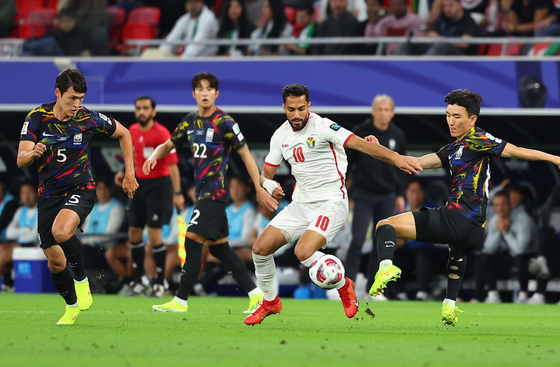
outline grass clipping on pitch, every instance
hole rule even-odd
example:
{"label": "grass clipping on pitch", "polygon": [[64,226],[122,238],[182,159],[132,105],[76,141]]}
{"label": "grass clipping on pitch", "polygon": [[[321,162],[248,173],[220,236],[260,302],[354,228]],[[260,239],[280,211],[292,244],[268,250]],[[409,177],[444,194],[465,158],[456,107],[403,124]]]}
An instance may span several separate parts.
{"label": "grass clipping on pitch", "polygon": [[[168,366],[386,366],[560,366],[560,305],[539,306],[510,304],[458,304],[466,313],[460,315],[457,327],[442,326],[440,319],[441,304],[434,302],[361,302],[357,317],[346,319],[340,301],[283,299],[283,314],[269,317],[260,325],[248,326],[243,323],[245,315],[241,312],[248,307],[248,298],[216,298],[190,297],[188,313],[155,313],[150,310],[155,299],[94,295],[94,303],[91,309],[82,313],[73,326],[54,325],[64,310],[64,301],[56,294],[30,295],[16,294],[0,294],[0,363],[2,367],[39,365],[43,366],[147,366],[151,367]],[[155,302],[167,302],[169,296]]]}

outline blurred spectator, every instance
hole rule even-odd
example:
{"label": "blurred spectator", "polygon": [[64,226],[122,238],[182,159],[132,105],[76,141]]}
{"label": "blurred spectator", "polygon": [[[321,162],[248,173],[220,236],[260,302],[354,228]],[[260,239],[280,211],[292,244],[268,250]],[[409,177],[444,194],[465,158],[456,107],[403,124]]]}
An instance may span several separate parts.
{"label": "blurred spectator", "polygon": [[158,7],[161,11],[160,21],[158,27],[158,38],[166,38],[171,31],[178,20],[186,13],[185,0],[143,0],[144,4],[147,6]]}
{"label": "blurred spectator", "polygon": [[16,16],[17,12],[15,0],[2,0],[0,3],[0,38],[5,38],[10,36],[11,28],[12,30],[14,20]]}
{"label": "blurred spectator", "polygon": [[[368,16],[366,8],[367,8],[366,1],[364,0],[348,0],[346,10],[353,15],[361,22],[366,20]],[[331,16],[333,11],[329,0],[320,0],[319,24],[321,23]]]}
{"label": "blurred spectator", "polygon": [[92,56],[106,56],[109,52],[109,18],[106,12],[108,5],[108,0],[60,0],[56,7],[61,11],[64,9],[75,16],[78,25],[86,29],[90,37],[90,42],[87,48],[91,53]]}
{"label": "blurred spectator", "polygon": [[479,301],[483,300],[484,285],[488,285],[488,294],[484,301],[488,303],[501,303],[497,288],[497,267],[509,269],[516,267],[519,284],[519,295],[515,302],[526,303],[528,298],[527,294],[529,277],[528,266],[531,255],[535,252],[536,226],[532,219],[520,205],[514,208],[510,193],[504,190],[495,194],[492,203],[494,207],[495,214],[486,225],[486,237],[483,244],[482,253],[476,262],[476,284],[475,299]]}
{"label": "blurred spectator", "polygon": [[[332,15],[330,16],[320,25],[317,36],[320,37],[354,37],[359,36],[358,31],[359,23],[355,16],[347,11],[348,0],[330,0],[330,6],[332,10]],[[326,44],[324,45],[315,45],[314,50],[314,54],[319,55],[352,55],[357,53],[358,46],[354,44]]]}
{"label": "blurred spectator", "polygon": [[[374,32],[374,37],[399,37],[418,36],[422,25],[421,19],[415,14],[408,12],[407,0],[391,0],[391,5],[390,12],[391,14],[380,20],[375,27]],[[395,55],[402,45],[402,43],[388,43],[384,52],[388,55]]]}
{"label": "blurred spectator", "polygon": [[[449,37],[456,37],[465,38],[476,37],[478,34],[478,26],[469,13],[464,10],[459,0],[442,0],[443,12],[433,25],[433,30],[426,33],[422,32],[422,36],[434,38]],[[477,53],[478,46],[474,44],[461,44],[439,43],[430,46],[429,44],[418,44],[406,43],[399,49],[398,54],[405,55],[418,55],[422,54],[427,55],[473,55]]]}
{"label": "blurred spectator", "polygon": [[236,40],[241,39],[249,39],[256,26],[248,19],[244,0],[226,0],[221,7],[220,26],[217,36],[218,39],[227,39],[231,40],[232,44],[219,46],[218,55],[239,56],[247,55],[248,45],[236,45]]}
{"label": "blurred spectator", "polygon": [[[219,29],[219,25],[212,11],[207,8],[202,0],[187,0],[185,3],[187,14],[178,19],[170,33],[166,36],[165,41],[199,41],[215,39]],[[186,46],[181,54],[181,58],[185,59],[202,56],[212,56],[216,54],[218,50],[218,46],[212,45],[195,44],[191,43]],[[176,50],[177,46],[164,43],[160,47],[159,49],[171,51]]]}
{"label": "blurred spectator", "polygon": [[[414,271],[410,272],[415,274],[416,278],[417,292],[415,298],[417,300],[426,301],[431,299],[429,295],[431,291],[430,284],[433,279],[434,273],[434,257],[441,255],[441,257],[447,257],[448,250],[446,246],[439,245],[435,246],[435,244],[403,239],[398,239],[397,244],[398,249],[395,254],[395,258],[399,256],[399,252],[404,251],[410,251],[413,253],[414,265]],[[409,181],[405,191],[405,198],[406,200],[405,211],[415,211],[419,210],[423,207],[432,208],[437,207],[436,203],[429,201],[426,197],[426,185],[424,181],[417,177],[413,177]]]}
{"label": "blurred spectator", "polygon": [[557,184],[546,201],[539,210],[538,220],[539,234],[537,257],[530,259],[529,266],[529,272],[533,274],[537,277],[537,285],[536,292],[528,299],[527,303],[536,305],[546,303],[545,294],[548,282],[551,276],[560,277],[560,185]]}
{"label": "blurred spectator", "polygon": [[298,38],[300,42],[299,44],[292,44],[284,46],[286,50],[293,54],[298,55],[302,55],[309,54],[311,50],[310,44],[306,43],[306,41],[316,36],[317,29],[317,25],[315,21],[314,9],[312,5],[303,4],[296,8],[296,21],[302,28]]}
{"label": "blurred spectator", "polygon": [[553,0],[550,9],[549,15],[543,19],[536,22],[535,27],[535,36],[539,37],[548,36],[560,36],[560,2],[557,0]]}
{"label": "blurred spectator", "polygon": [[88,30],[77,23],[77,19],[74,13],[69,10],[62,10],[58,15],[59,28],[46,33],[44,38],[26,43],[23,48],[24,55],[31,56],[91,56],[90,48],[91,42],[91,38]]}
{"label": "blurred spectator", "polygon": [[489,3],[487,7],[484,15],[484,19],[478,24],[480,29],[481,29],[480,36],[493,36],[498,37],[504,35],[506,30],[506,24],[503,13],[501,11],[500,4],[500,0],[489,0]]}
{"label": "blurred spectator", "polygon": [[[368,20],[367,19],[359,24],[358,32],[358,36],[371,37],[375,37],[375,27],[378,23],[383,17],[387,16],[387,10],[383,7],[382,0],[366,0]],[[375,54],[377,50],[377,43],[372,44],[365,44],[359,45],[359,53],[368,55]]]}
{"label": "blurred spectator", "polygon": [[[251,39],[256,40],[260,40],[282,38],[290,38],[293,32],[293,26],[288,22],[282,0],[265,0],[262,9],[262,16],[265,20],[251,35]],[[250,54],[256,56],[275,55],[279,55],[281,48],[277,45],[261,45],[259,42],[250,46]]]}
{"label": "blurred spectator", "polygon": [[[33,183],[26,182],[20,186],[20,199],[22,206],[17,209],[13,217],[6,230],[6,235],[8,242],[0,244],[0,274],[9,274],[9,271],[12,267],[12,255],[14,247],[35,247],[39,245],[39,241],[37,225],[37,205],[38,197],[37,188]],[[3,290],[5,290],[5,286],[13,286],[13,279],[4,279]]]}
{"label": "blurred spectator", "polygon": [[15,181],[14,179],[14,184],[9,187],[13,190],[8,190],[8,186],[6,181],[3,175],[0,179],[0,244],[7,241],[6,233],[6,229],[14,216],[15,213],[19,206],[19,201],[15,195],[19,189],[15,190],[14,191]]}
{"label": "blurred spectator", "polygon": [[88,245],[102,247],[106,249],[116,246],[117,239],[113,235],[117,234],[123,223],[125,216],[125,211],[124,207],[118,200],[113,197],[113,193],[114,189],[112,181],[105,179],[97,179],[96,191],[97,201],[89,216],[86,219],[82,227],[85,235],[81,242]]}
{"label": "blurred spectator", "polygon": [[546,23],[547,16],[549,15],[550,5],[550,0],[500,0],[501,11],[504,15],[507,32],[522,37],[533,37],[537,24],[540,30]]}
{"label": "blurred spectator", "polygon": [[[251,187],[243,177],[239,176],[234,176],[229,181],[230,194],[232,202],[226,209],[226,213],[229,227],[229,244],[243,261],[243,262],[251,267],[253,262],[251,248],[252,244],[249,244],[249,238],[255,221],[256,211],[253,205],[248,198]],[[197,294],[202,295],[209,293],[212,288],[221,278],[227,274],[227,271],[217,258],[208,253],[207,260],[205,266],[204,274],[199,284],[195,285],[194,289]]]}
{"label": "blurred spectator", "polygon": [[[347,277],[356,282],[362,256],[362,249],[369,228],[374,232],[377,222],[397,213],[402,213],[405,208],[404,194],[406,182],[406,173],[393,166],[388,165],[369,156],[356,151],[348,151],[348,166],[354,182],[353,191],[354,207],[352,227],[352,241],[349,247],[345,263]],[[404,131],[392,122],[394,115],[394,101],[389,95],[378,95],[373,99],[371,117],[354,129],[355,134],[360,137],[374,135],[382,146],[406,156],[406,141]],[[367,291],[371,285],[378,268],[377,253],[375,249],[370,252],[370,256],[367,266],[366,277],[368,281]],[[370,227],[370,223],[373,218],[373,227]],[[372,233],[372,238],[376,234]]]}
{"label": "blurred spectator", "polygon": [[[489,4],[490,0],[460,0],[462,7],[465,11],[471,15],[476,24],[480,24],[484,19],[486,10]],[[427,21],[427,25],[430,30],[431,28],[441,15],[443,11],[443,0],[434,0],[430,10],[430,16]]]}

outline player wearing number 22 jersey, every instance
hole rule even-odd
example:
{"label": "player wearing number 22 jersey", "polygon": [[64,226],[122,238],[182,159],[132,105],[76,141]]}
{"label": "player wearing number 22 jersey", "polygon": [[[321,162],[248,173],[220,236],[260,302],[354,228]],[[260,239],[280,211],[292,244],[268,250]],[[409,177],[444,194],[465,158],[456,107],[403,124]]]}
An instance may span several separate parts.
{"label": "player wearing number 22 jersey", "polygon": [[[266,158],[261,178],[262,186],[276,198],[283,196],[283,191],[277,182],[273,181],[277,168],[284,159],[291,165],[291,171],[296,180],[292,203],[274,217],[253,246],[253,255],[258,283],[265,295],[265,299],[261,307],[245,319],[245,323],[249,325],[260,324],[265,317],[280,312],[282,308],[274,283],[275,266],[272,254],[284,244],[299,240],[293,250],[303,266],[309,267],[324,255],[320,250],[328,244],[345,224],[349,212],[345,182],[347,163],[345,148],[355,149],[394,165],[410,173],[421,167],[410,157],[402,156],[378,144],[374,137],[368,137],[373,141],[366,141],[331,120],[310,112],[309,91],[304,85],[292,84],[283,89],[283,107],[288,119],[276,131],[271,138],[270,151]],[[347,318],[353,317],[358,312],[358,305],[354,289],[354,283],[348,278],[342,278],[335,286],[339,292]]]}

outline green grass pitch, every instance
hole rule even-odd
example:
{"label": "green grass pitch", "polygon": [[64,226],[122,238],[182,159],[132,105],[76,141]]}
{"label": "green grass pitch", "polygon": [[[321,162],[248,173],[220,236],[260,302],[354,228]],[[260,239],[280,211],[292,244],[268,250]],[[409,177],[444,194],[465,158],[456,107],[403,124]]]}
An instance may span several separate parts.
{"label": "green grass pitch", "polygon": [[189,313],[155,313],[150,310],[154,299],[97,295],[91,309],[82,313],[73,326],[54,325],[65,310],[63,300],[56,294],[0,294],[0,366],[77,366],[81,367],[144,366],[154,367],[197,366],[438,366],[560,366],[560,305],[537,306],[510,304],[458,304],[466,313],[460,314],[457,327],[442,326],[439,317],[441,306],[439,302],[361,302],[357,317],[346,319],[340,302],[324,300],[298,300],[283,298],[283,314],[267,318],[261,325],[245,326],[243,311],[248,305],[248,298],[214,298],[190,297]]}

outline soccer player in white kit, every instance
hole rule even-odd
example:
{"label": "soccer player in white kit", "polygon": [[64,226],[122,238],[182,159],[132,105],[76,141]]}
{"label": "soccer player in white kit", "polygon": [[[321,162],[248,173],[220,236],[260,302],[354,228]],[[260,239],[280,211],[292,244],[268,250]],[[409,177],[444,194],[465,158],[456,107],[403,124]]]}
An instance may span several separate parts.
{"label": "soccer player in white kit", "polygon": [[[263,304],[244,320],[246,325],[260,324],[265,317],[282,312],[282,306],[274,285],[275,268],[273,253],[285,244],[299,240],[294,249],[295,254],[303,265],[309,268],[314,261],[324,255],[320,250],[330,242],[346,222],[349,212],[348,208],[347,191],[345,185],[347,162],[345,147],[361,151],[410,173],[417,173],[422,169],[414,158],[400,155],[376,143],[375,137],[371,136],[364,140],[331,120],[310,112],[309,90],[301,84],[291,84],[283,88],[283,107],[288,119],[276,131],[271,139],[269,153],[265,159],[265,165],[261,174],[261,185],[272,195],[278,199],[285,196],[281,186],[273,179],[277,169],[283,159],[290,163],[292,175],[297,179],[291,203],[276,216],[272,220],[259,237],[252,248],[258,284],[265,294]],[[337,286],[347,317],[354,317],[358,310],[358,304],[355,294],[353,281],[345,277]]]}

